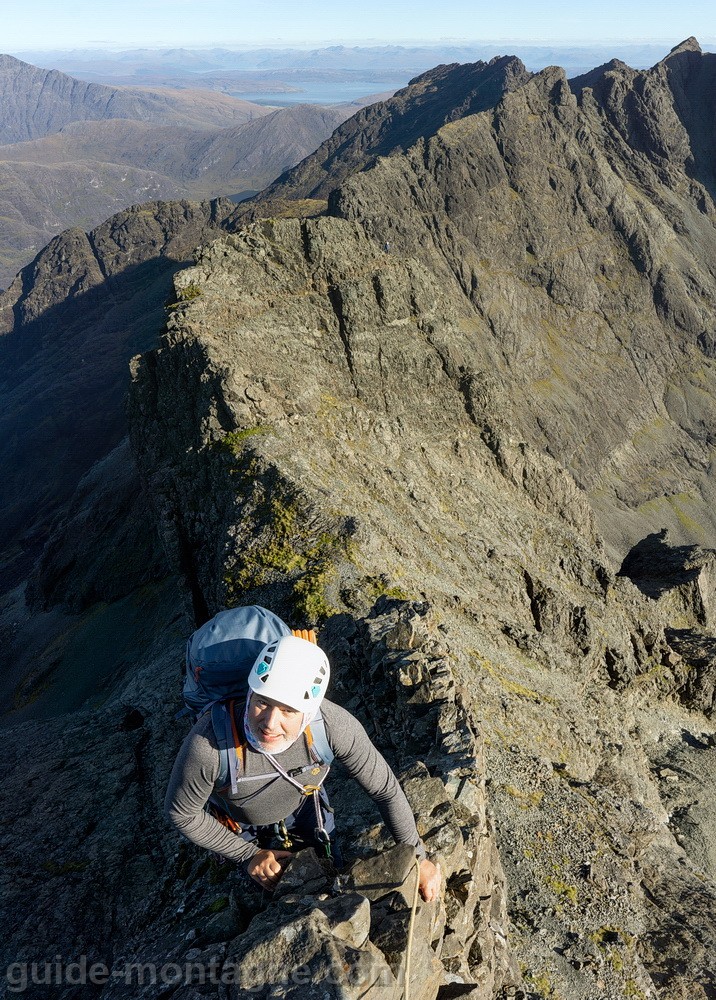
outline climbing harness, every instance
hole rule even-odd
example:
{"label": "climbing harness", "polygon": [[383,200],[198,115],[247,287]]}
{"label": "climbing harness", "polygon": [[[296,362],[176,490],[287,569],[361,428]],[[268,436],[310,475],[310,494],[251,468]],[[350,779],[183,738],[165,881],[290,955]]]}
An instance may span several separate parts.
{"label": "climbing harness", "polygon": [[[323,783],[329,772],[333,754],[327,742],[323,721],[320,717],[314,721],[315,735],[308,726],[303,733],[310,758],[309,764],[287,771],[273,755],[262,752],[263,757],[268,761],[280,777],[284,778],[299,791],[304,799],[310,796],[313,801],[316,822],[314,836],[326,859],[333,860],[330,836],[325,826],[323,810],[333,811],[321,793]],[[216,727],[220,726],[224,737],[222,743],[225,748],[226,766],[221,768],[224,773],[217,784],[220,788],[225,782],[230,785],[232,794],[237,794],[239,785],[252,781],[265,779],[265,774],[252,775],[238,774],[244,769],[245,757],[245,745],[236,723],[234,699],[227,706],[217,705],[212,708],[213,720]],[[274,832],[284,848],[289,849],[293,844],[284,819],[273,825]],[[322,767],[326,769],[318,782],[303,784],[296,779],[307,772],[315,778],[320,775]],[[214,802],[215,807],[220,808],[220,803]]]}
{"label": "climbing harness", "polygon": [[[264,756],[281,776],[296,788],[306,798],[312,796],[316,820],[316,826],[314,830],[315,839],[322,847],[326,858],[330,860],[332,856],[330,838],[325,826],[320,796],[321,788],[330,769],[330,765],[326,766],[325,772],[318,783],[303,785],[298,781],[270,754],[264,752]],[[308,740],[308,748],[315,765],[319,765],[322,763],[315,752],[312,741]],[[284,821],[277,825],[284,828],[279,831],[279,836],[283,837],[291,843]],[[319,767],[314,766],[314,770],[318,773]]]}

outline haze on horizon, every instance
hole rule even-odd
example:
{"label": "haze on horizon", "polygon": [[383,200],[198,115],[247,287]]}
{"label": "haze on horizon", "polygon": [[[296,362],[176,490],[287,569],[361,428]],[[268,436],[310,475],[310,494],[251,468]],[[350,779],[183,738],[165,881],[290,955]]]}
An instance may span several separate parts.
{"label": "haze on horizon", "polygon": [[445,6],[421,0],[364,0],[363,4],[337,7],[329,0],[307,0],[299,5],[291,0],[275,0],[269,4],[237,3],[233,0],[154,0],[104,0],[77,0],[69,7],[52,0],[11,1],[3,23],[4,51],[139,47],[265,46],[276,47],[335,44],[416,44],[490,42],[552,44],[663,42],[671,46],[694,34],[704,44],[716,41],[716,8],[698,0],[685,0],[677,6],[669,0],[635,0],[628,6],[617,0],[602,0],[601,4],[560,2],[537,6],[529,0],[515,0],[507,7],[456,0]]}

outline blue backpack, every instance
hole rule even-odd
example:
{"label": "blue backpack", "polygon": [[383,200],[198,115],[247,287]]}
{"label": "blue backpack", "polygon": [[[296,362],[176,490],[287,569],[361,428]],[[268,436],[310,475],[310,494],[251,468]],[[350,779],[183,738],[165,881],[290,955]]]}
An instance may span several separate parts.
{"label": "blue backpack", "polygon": [[[209,710],[220,755],[220,772],[216,788],[226,786],[229,776],[235,784],[235,759],[242,756],[242,749],[237,743],[234,715],[234,700],[242,704],[248,692],[248,677],[255,661],[265,645],[283,636],[295,634],[307,639],[312,633],[294,632],[277,616],[263,607],[256,605],[234,608],[220,612],[192,634],[187,643],[186,654],[186,672],[183,690],[184,708],[176,717],[189,716],[194,722]],[[328,765],[335,759],[326,735],[324,722],[319,712],[305,731],[308,741],[324,764]]]}

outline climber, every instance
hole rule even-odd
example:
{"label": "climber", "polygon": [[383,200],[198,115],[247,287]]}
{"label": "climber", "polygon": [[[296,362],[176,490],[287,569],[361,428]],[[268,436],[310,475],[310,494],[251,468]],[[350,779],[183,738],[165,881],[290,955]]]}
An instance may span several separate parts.
{"label": "climber", "polygon": [[277,884],[292,853],[289,848],[313,847],[326,856],[331,856],[332,811],[322,786],[333,758],[339,760],[376,803],[395,841],[413,846],[419,861],[419,888],[424,901],[438,898],[441,868],[426,857],[409,804],[395,776],[356,718],[324,697],[331,672],[327,656],[316,644],[290,634],[266,644],[257,658],[248,677],[249,692],[243,705],[237,700],[230,713],[232,737],[229,754],[230,774],[221,774],[221,753],[209,712],[201,715],[182,745],[173,768],[165,800],[165,816],[184,837],[198,845],[243,865],[253,880],[271,891]]}

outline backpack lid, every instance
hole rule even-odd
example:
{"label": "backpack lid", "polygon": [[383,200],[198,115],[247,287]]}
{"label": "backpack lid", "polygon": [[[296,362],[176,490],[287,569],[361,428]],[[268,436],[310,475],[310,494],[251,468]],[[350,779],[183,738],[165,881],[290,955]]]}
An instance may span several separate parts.
{"label": "backpack lid", "polygon": [[258,605],[235,608],[220,612],[193,633],[187,643],[186,674],[183,693],[186,707],[197,714],[214,701],[244,696],[248,689],[248,676],[257,657],[266,644],[292,632],[287,625],[272,612]]}

